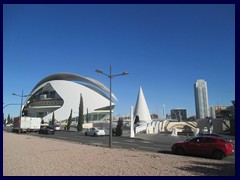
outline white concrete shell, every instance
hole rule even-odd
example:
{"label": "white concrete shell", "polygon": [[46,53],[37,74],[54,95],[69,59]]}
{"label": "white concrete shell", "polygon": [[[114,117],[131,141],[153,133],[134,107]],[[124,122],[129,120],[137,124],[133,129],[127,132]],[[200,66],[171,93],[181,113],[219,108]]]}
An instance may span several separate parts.
{"label": "white concrete shell", "polygon": [[150,123],[152,122],[148,107],[146,101],[141,87],[140,87],[138,96],[137,101],[135,107],[134,113],[134,117],[138,116],[140,121],[140,125],[141,125],[145,124]]}
{"label": "white concrete shell", "polygon": [[[39,114],[43,111],[45,115],[41,118],[46,122],[52,119],[52,112],[54,112],[55,119],[58,121],[62,121],[68,119],[71,109],[73,113],[72,117],[78,116],[80,99],[80,94],[82,94],[83,100],[84,110],[84,114],[86,114],[88,109],[88,114],[95,113],[99,113],[103,112],[108,113],[110,108],[109,95],[110,92],[108,88],[97,80],[90,78],[68,73],[59,73],[48,76],[40,81],[33,89],[30,97],[26,101],[23,107],[23,111],[28,112],[25,114]],[[57,98],[53,99],[54,98],[36,99],[37,94],[49,91],[54,91]],[[117,100],[115,96],[112,94],[113,99]],[[47,101],[50,105],[45,105]],[[112,103],[112,108],[114,108],[114,103]]]}
{"label": "white concrete shell", "polygon": [[[31,93],[32,94],[37,90],[35,89],[39,89],[40,86],[49,81],[56,80],[74,81],[83,83],[87,83],[91,85],[95,86],[109,94],[110,92],[110,91],[105,85],[94,79],[87,77],[81,76],[76,74],[68,73],[59,73],[51,75],[50,75],[46,77],[39,82],[37,84],[33,89]],[[112,96],[116,101],[117,99],[113,93]],[[95,91],[97,90],[96,88]]]}

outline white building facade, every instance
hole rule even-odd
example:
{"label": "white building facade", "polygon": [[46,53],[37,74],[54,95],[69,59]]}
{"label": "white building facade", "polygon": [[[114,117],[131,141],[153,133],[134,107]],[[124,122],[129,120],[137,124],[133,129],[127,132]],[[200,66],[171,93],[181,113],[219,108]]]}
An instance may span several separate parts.
{"label": "white building facade", "polygon": [[[64,121],[68,119],[72,109],[72,119],[78,117],[79,113],[80,96],[82,95],[83,99],[84,112],[85,120],[87,114],[89,122],[90,121],[109,119],[110,103],[110,92],[108,88],[97,80],[87,77],[80,76],[75,74],[67,73],[58,73],[46,77],[39,82],[32,90],[31,94],[25,102],[22,108],[22,112],[23,116],[34,117],[40,117],[46,122],[51,121],[53,113],[54,112],[55,119],[58,121]],[[117,101],[116,97],[112,93],[112,99],[115,99]],[[112,109],[114,109],[115,105],[112,101]]]}

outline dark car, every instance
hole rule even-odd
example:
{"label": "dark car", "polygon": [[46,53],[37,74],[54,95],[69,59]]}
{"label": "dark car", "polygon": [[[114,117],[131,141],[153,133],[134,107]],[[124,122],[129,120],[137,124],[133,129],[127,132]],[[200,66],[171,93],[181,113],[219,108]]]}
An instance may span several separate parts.
{"label": "dark car", "polygon": [[52,126],[41,126],[38,132],[40,134],[54,134],[55,132],[54,127]]}
{"label": "dark car", "polygon": [[223,138],[216,137],[210,136],[203,136],[199,137],[195,137],[191,139],[186,140],[186,141],[173,144],[171,148],[173,153],[180,155],[191,154],[191,155],[206,156],[212,157],[215,159],[221,160],[225,157],[230,156],[233,152],[234,154],[233,144],[225,139]]}

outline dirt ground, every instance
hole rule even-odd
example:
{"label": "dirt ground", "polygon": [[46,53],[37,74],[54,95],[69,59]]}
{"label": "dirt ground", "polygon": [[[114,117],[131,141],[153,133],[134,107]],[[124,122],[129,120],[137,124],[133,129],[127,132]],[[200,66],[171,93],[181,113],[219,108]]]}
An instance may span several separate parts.
{"label": "dirt ground", "polygon": [[65,141],[31,136],[24,134],[18,134],[7,132],[3,132],[3,175],[6,176],[235,176],[235,164],[222,160],[221,161],[204,158],[193,157],[189,156],[180,156],[168,154],[154,153],[133,150],[119,149],[86,145]]}

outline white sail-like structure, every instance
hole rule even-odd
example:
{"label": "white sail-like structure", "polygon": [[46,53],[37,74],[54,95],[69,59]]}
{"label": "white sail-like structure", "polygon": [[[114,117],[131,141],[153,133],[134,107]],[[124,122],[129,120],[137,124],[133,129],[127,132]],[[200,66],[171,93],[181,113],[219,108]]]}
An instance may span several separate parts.
{"label": "white sail-like structure", "polygon": [[139,123],[140,125],[144,125],[148,123],[151,123],[152,122],[148,107],[142,90],[141,85],[139,91],[139,92],[137,100],[135,107],[134,113],[134,117],[138,116],[139,118]]}
{"label": "white sail-like structure", "polygon": [[[79,115],[80,94],[83,98],[84,106],[84,115],[88,114],[88,120],[91,121],[100,120],[104,120],[108,119],[110,107],[113,111],[115,105],[113,101],[111,108],[109,105],[109,101],[110,91],[105,85],[98,81],[94,79],[87,77],[81,76],[76,74],[68,73],[63,72],[50,75],[44,78],[40,81],[37,84],[33,89],[30,96],[29,95],[22,107],[22,112],[23,116],[32,117],[38,117],[42,118],[45,122],[49,122],[52,118],[54,111],[55,118],[57,121],[62,122],[68,120],[70,112],[73,111],[72,117],[75,121]],[[117,102],[117,98],[112,94],[113,100],[114,98]]]}

